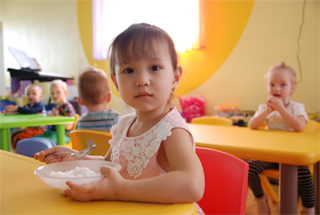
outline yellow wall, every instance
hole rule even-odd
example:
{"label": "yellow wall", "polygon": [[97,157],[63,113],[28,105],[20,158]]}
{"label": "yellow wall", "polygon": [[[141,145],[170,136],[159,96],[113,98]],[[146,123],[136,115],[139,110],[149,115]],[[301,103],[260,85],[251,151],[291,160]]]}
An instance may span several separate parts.
{"label": "yellow wall", "polygon": [[[234,104],[245,110],[256,110],[259,104],[265,102],[267,95],[264,80],[264,76],[270,66],[277,64],[283,61],[295,68],[299,74],[299,69],[296,58],[298,33],[301,22],[303,1],[267,1],[263,0],[251,1],[221,1],[201,0],[205,7],[206,35],[206,49],[184,53],[180,57],[184,72],[183,80],[177,91],[178,94],[186,94],[190,95],[201,94],[207,99],[206,115],[215,115],[214,106],[224,104]],[[53,0],[49,1],[3,1],[1,11],[3,20],[4,47],[11,46],[25,50],[28,54],[37,58],[45,71],[72,75],[77,76],[78,72],[83,66],[95,64],[106,70],[107,66],[106,62],[92,60],[91,7],[90,1],[64,1]],[[300,47],[300,57],[302,68],[302,81],[299,85],[294,95],[294,100],[304,103],[308,112],[319,112],[319,2],[307,0],[305,8],[304,23],[301,34]],[[14,61],[5,49],[5,72],[8,67],[15,68]],[[120,98],[114,95],[111,107],[122,112],[122,103]],[[5,80],[9,82],[8,73]]]}

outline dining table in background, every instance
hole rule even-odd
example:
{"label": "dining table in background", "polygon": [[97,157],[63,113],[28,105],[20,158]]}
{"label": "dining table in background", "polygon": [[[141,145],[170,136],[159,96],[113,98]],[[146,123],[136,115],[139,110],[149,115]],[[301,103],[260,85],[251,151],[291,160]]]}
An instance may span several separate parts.
{"label": "dining table in background", "polygon": [[194,215],[198,213],[194,203],[168,204],[146,203],[137,202],[115,201],[97,201],[81,202],[73,200],[46,185],[39,177],[34,174],[34,170],[44,164],[32,158],[6,151],[0,149],[0,156],[1,170],[0,179],[1,183],[0,202],[0,214],[87,214],[173,214],[181,214]]}
{"label": "dining table in background", "polygon": [[0,113],[0,133],[1,137],[0,148],[7,151],[10,151],[10,128],[27,127],[46,125],[55,125],[57,134],[57,145],[65,145],[65,130],[64,125],[70,123],[74,123],[74,117],[68,116],[46,116],[42,114],[11,114],[11,115]]}
{"label": "dining table in background", "polygon": [[305,166],[314,165],[315,198],[316,199],[315,206],[316,214],[320,213],[319,207],[320,203],[320,144],[319,140],[320,132],[297,132],[274,130],[264,130],[260,129],[254,130],[246,127],[205,125],[197,124],[188,124],[194,139],[197,147],[211,148],[229,153],[243,159],[251,159],[271,162],[280,163],[280,178],[279,182],[280,188],[280,214],[297,214],[297,166],[301,165]]}

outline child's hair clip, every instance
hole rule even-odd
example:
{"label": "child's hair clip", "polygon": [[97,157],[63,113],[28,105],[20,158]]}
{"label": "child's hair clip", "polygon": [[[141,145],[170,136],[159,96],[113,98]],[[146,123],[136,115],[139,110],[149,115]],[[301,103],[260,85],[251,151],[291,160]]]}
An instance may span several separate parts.
{"label": "child's hair clip", "polygon": [[284,61],[283,63],[282,61],[280,64],[281,67],[284,67],[285,65]]}

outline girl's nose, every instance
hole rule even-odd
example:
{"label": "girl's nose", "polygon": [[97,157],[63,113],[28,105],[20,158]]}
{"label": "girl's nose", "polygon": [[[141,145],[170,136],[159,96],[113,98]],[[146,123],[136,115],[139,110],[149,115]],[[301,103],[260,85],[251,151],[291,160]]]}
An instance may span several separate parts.
{"label": "girl's nose", "polygon": [[148,86],[150,85],[150,81],[147,73],[145,72],[139,72],[137,75],[136,86],[139,87],[144,86]]}
{"label": "girl's nose", "polygon": [[279,91],[280,89],[280,85],[275,85],[274,88],[275,91]]}

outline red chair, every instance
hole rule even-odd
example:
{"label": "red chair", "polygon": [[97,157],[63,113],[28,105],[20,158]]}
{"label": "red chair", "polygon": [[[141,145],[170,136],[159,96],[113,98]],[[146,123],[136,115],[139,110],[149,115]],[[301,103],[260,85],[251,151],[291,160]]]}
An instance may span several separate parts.
{"label": "red chair", "polygon": [[205,214],[245,214],[248,182],[248,173],[249,165],[244,161],[234,156],[227,153],[211,149],[197,147],[196,152],[203,166],[205,177],[205,190],[203,198],[197,202],[203,210]]}

